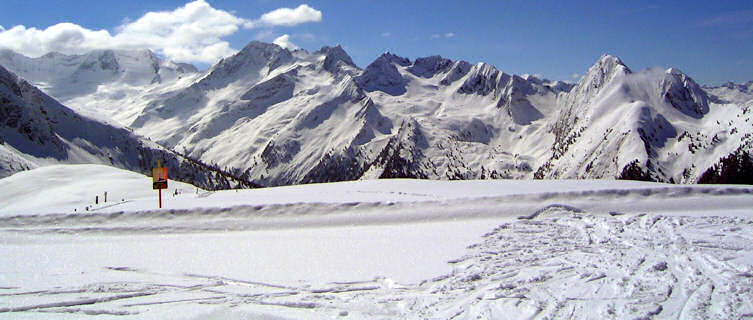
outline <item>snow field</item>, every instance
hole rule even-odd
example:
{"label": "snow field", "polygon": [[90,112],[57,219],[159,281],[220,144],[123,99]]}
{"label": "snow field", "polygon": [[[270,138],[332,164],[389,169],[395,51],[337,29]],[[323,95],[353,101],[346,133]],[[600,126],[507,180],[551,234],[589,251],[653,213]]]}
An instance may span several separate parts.
{"label": "snow field", "polygon": [[[254,318],[287,319],[369,319],[584,318],[662,318],[673,319],[742,318],[753,316],[753,249],[752,188],[745,186],[691,186],[622,181],[445,181],[377,180],[234,191],[207,192],[171,181],[171,187],[186,191],[176,197],[168,196],[165,209],[158,210],[149,178],[103,165],[45,166],[0,180],[0,317],[44,319],[147,319],[162,318],[197,319]],[[72,214],[69,209],[91,201],[89,190],[104,188],[103,184],[119,186],[111,192],[129,194],[129,202]],[[36,199],[29,198],[27,190],[36,190]]]}

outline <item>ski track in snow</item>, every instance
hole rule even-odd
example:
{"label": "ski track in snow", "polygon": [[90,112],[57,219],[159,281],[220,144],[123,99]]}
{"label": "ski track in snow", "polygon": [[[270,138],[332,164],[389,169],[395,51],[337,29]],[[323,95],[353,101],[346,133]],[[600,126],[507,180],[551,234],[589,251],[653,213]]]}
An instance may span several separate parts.
{"label": "ski track in snow", "polygon": [[419,317],[461,318],[470,319],[479,316],[489,319],[508,317],[529,318],[546,315],[556,318],[588,317],[599,318],[649,318],[656,315],[666,318],[706,319],[713,318],[740,318],[753,307],[753,280],[750,273],[752,267],[729,262],[739,252],[753,249],[750,236],[753,224],[750,219],[735,217],[672,217],[645,214],[633,215],[592,215],[566,206],[550,206],[541,211],[537,217],[525,217],[519,221],[505,224],[484,236],[484,241],[470,248],[470,253],[454,262],[457,270],[445,278],[428,282],[423,287],[433,294],[417,308]]}
{"label": "ski track in snow", "polygon": [[282,284],[208,274],[155,272],[126,266],[110,266],[101,271],[127,280],[89,283],[29,291],[19,287],[0,287],[0,316],[46,317],[81,316],[151,318],[171,315],[174,310],[191,310],[202,319],[250,317],[285,318],[477,319],[518,318],[665,318],[670,319],[753,318],[753,265],[748,261],[753,255],[753,219],[746,215],[682,215],[683,206],[668,206],[679,212],[658,213],[670,201],[682,202],[693,208],[699,201],[712,205],[721,201],[734,209],[735,201],[750,208],[751,189],[736,187],[673,187],[515,195],[470,200],[329,204],[325,203],[242,206],[230,208],[98,214],[17,216],[0,219],[0,236],[51,234],[124,234],[164,232],[185,233],[227,230],[316,227],[356,224],[393,224],[439,220],[508,217],[507,221],[484,235],[481,241],[468,247],[465,254],[451,261],[452,272],[414,284],[402,284],[385,277],[346,282],[316,283],[304,281]]}
{"label": "ski track in snow", "polygon": [[[603,189],[567,192],[550,192],[496,196],[467,199],[410,201],[315,203],[288,203],[232,206],[234,207],[178,209],[126,212],[23,215],[0,217],[0,230],[8,232],[41,233],[156,233],[174,233],[220,231],[232,231],[327,226],[388,224],[477,218],[515,216],[525,210],[548,203],[554,203],[582,208],[599,213],[609,213],[615,207],[621,207],[633,213],[668,210],[681,213],[696,210],[707,210],[724,205],[724,209],[750,209],[753,188],[733,186],[725,187],[691,187],[673,186],[667,187],[624,189]],[[666,203],[673,202],[672,206],[656,205],[657,200]],[[198,197],[209,197],[212,193],[204,193]]]}

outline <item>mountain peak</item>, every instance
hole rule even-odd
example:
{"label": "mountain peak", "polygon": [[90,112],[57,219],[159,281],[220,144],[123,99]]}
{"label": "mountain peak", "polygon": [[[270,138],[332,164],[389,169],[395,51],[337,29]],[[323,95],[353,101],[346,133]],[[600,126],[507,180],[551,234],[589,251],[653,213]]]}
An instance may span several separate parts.
{"label": "mountain peak", "polygon": [[684,75],[684,73],[678,69],[673,67],[669,67],[665,72],[666,74],[677,75]]}
{"label": "mountain peak", "polygon": [[271,57],[273,55],[282,51],[288,51],[287,49],[283,48],[276,44],[272,43],[268,43],[255,40],[249,43],[235,55],[246,54],[254,54],[261,55],[267,58]]}
{"label": "mountain peak", "polygon": [[603,53],[599,60],[600,61],[608,61],[623,65],[624,67],[624,64],[619,57],[617,57],[608,53]]}
{"label": "mountain peak", "polygon": [[403,58],[405,57],[398,56],[388,51],[386,51],[373,62],[382,61],[390,63],[396,63],[399,65],[403,66],[407,66],[411,64],[410,60],[407,58]]}
{"label": "mountain peak", "polygon": [[405,85],[406,81],[392,62],[396,63],[402,66],[406,66],[410,65],[410,60],[385,52],[370,64],[366,68],[362,74],[357,79],[358,84],[362,86],[367,92],[377,91],[381,91],[394,96],[400,95],[406,92]]}
{"label": "mountain peak", "polygon": [[417,58],[414,63],[408,70],[415,75],[420,76],[426,78],[430,78],[439,73],[445,72],[450,69],[453,65],[453,61],[444,58],[438,55],[431,56],[422,58]]}
{"label": "mountain peak", "polygon": [[332,51],[343,51],[344,53],[344,50],[340,44],[338,44],[334,46],[323,46],[318,52],[324,53]]}
{"label": "mountain peak", "polygon": [[660,82],[664,99],[678,110],[692,117],[700,118],[709,111],[708,103],[709,99],[705,91],[691,78],[676,68],[670,68],[665,71],[664,79]]}
{"label": "mountain peak", "polygon": [[275,61],[279,60],[283,60],[286,58],[292,58],[292,55],[290,51],[276,44],[263,42],[254,40],[247,45],[236,54],[228,58],[223,59],[219,62],[232,60],[250,62],[260,65],[268,64],[275,64]]}
{"label": "mountain peak", "polygon": [[483,62],[478,62],[475,66],[479,73],[486,74],[491,74],[499,72],[500,70],[495,67],[494,65]]}
{"label": "mountain peak", "polygon": [[106,49],[102,50],[94,50],[87,54],[85,60],[80,66],[79,71],[83,71],[94,72],[101,71],[118,72],[121,68],[117,57],[114,51],[115,50]]}
{"label": "mountain peak", "polygon": [[351,58],[347,53],[340,45],[336,45],[335,47],[323,46],[317,53],[323,54],[325,58],[323,63],[324,69],[331,72],[335,72],[340,62],[350,66],[355,66]]}
{"label": "mountain peak", "polygon": [[444,78],[440,82],[440,84],[445,85],[449,85],[454,82],[460,79],[468,73],[473,66],[468,62],[463,60],[458,61],[454,62]]}
{"label": "mountain peak", "polygon": [[259,72],[263,70],[268,73],[293,59],[293,55],[290,51],[275,44],[262,42],[256,40],[251,42],[234,55],[223,59],[213,66],[206,77],[201,80],[205,86],[210,82],[215,83],[209,86],[214,88],[214,86],[225,81],[220,79],[232,79],[232,81],[247,77],[256,78],[259,76]]}
{"label": "mountain peak", "polygon": [[492,65],[487,63],[479,62],[470,69],[469,76],[458,90],[459,93],[470,94],[476,93],[485,96],[492,92],[497,88],[499,80],[498,78],[502,72]]}
{"label": "mountain peak", "polygon": [[583,117],[582,113],[586,112],[592,100],[598,96],[602,91],[606,87],[613,83],[618,83],[632,72],[620,59],[609,54],[603,54],[588,70],[572,89],[567,91],[564,104],[567,107],[561,112],[561,116],[557,123],[557,128],[568,127],[578,119]]}
{"label": "mountain peak", "polygon": [[610,82],[616,77],[624,76],[632,73],[632,71],[618,58],[609,54],[603,54],[596,63],[590,67],[586,73],[577,84],[578,89],[577,89],[575,94],[582,96],[587,100]]}
{"label": "mountain peak", "polygon": [[589,74],[593,68],[596,67],[609,72],[604,72],[610,74],[616,72],[622,72],[626,74],[632,73],[632,71],[625,65],[621,59],[615,56],[605,53],[599,59],[589,70]]}

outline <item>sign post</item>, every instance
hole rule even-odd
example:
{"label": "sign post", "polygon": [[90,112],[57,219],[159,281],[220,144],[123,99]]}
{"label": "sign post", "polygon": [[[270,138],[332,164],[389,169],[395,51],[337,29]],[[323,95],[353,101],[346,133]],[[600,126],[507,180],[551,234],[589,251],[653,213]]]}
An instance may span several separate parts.
{"label": "sign post", "polygon": [[153,169],[153,189],[158,190],[159,197],[159,208],[162,208],[162,202],[161,189],[167,189],[168,185],[168,177],[167,168],[163,168],[161,165],[161,160],[158,160],[158,167]]}

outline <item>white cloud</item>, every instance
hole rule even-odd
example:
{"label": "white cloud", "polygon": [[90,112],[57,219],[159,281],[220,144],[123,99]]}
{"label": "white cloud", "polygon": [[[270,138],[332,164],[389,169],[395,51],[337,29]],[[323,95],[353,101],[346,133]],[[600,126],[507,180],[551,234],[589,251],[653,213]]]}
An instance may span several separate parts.
{"label": "white cloud", "polygon": [[298,47],[290,41],[290,38],[288,34],[285,34],[281,36],[276,38],[272,43],[276,44],[281,47],[286,49],[293,50],[298,49]]}
{"label": "white cloud", "polygon": [[305,4],[303,4],[294,9],[286,8],[280,8],[264,14],[259,20],[260,23],[273,26],[293,26],[308,22],[317,22],[321,21],[322,17],[321,11],[312,8]]}
{"label": "white cloud", "polygon": [[[124,20],[122,25],[116,28],[114,35],[106,30],[91,30],[73,23],[66,22],[53,25],[43,29],[18,25],[8,29],[0,28],[0,47],[5,47],[28,56],[39,56],[52,51],[70,54],[80,54],[95,49],[132,49],[149,48],[173,60],[193,62],[213,63],[236,52],[223,38],[237,32],[241,27],[248,28],[259,26],[292,26],[300,23],[321,21],[321,12],[303,4],[296,9],[280,8],[263,15],[257,20],[251,20],[236,16],[230,12],[214,8],[204,0],[196,0],[172,11],[149,12],[134,21]],[[288,39],[287,44],[292,45]]]}
{"label": "white cloud", "polygon": [[571,76],[572,79],[578,79],[580,78],[580,74],[576,73],[573,73]]}
{"label": "white cloud", "polygon": [[7,30],[1,25],[0,26],[0,32],[3,31]]}
{"label": "white cloud", "polygon": [[380,34],[382,35],[380,36],[385,37],[389,37],[391,36],[391,32],[384,32]]}
{"label": "white cloud", "polygon": [[446,32],[448,33],[440,34],[433,34],[432,33],[431,38],[434,39],[446,38],[447,39],[452,38],[456,35],[452,32]]}
{"label": "white cloud", "polygon": [[96,31],[87,29],[72,23],[60,23],[41,30],[34,28],[27,28],[22,25],[15,26],[10,29],[0,32],[0,46],[8,48],[26,55],[35,56],[39,56],[51,51],[56,51],[66,53],[77,53],[105,47],[114,42],[113,36],[107,30],[100,30]]}

